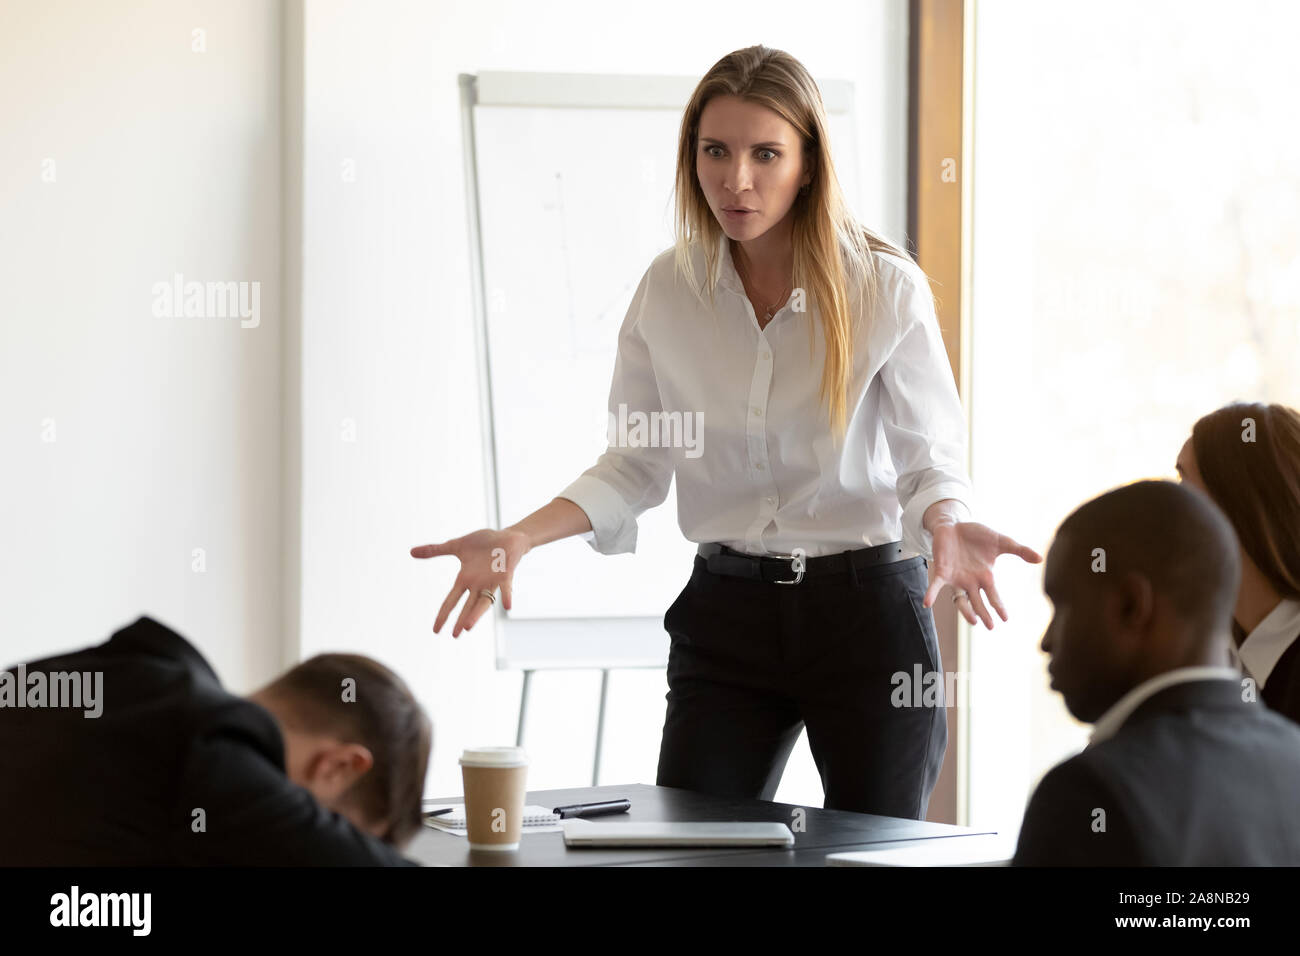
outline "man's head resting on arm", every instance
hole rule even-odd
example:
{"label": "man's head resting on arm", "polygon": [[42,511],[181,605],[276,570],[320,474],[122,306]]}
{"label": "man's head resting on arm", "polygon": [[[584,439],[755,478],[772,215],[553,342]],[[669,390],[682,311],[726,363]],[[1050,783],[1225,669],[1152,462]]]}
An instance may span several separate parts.
{"label": "man's head resting on arm", "polygon": [[401,848],[419,831],[424,781],[432,742],[432,730],[428,718],[404,682],[394,672],[368,657],[350,654],[322,654],[300,663],[248,698],[272,714],[284,738],[287,777],[312,793],[320,805],[340,813],[358,828]]}

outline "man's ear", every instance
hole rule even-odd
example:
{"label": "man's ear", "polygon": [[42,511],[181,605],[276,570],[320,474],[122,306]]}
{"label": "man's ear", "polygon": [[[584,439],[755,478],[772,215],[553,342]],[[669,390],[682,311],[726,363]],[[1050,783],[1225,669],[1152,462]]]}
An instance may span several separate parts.
{"label": "man's ear", "polygon": [[1147,630],[1156,611],[1156,597],[1152,583],[1147,576],[1134,571],[1125,572],[1122,580],[1123,596],[1123,614],[1137,627]]}
{"label": "man's ear", "polygon": [[1116,648],[1128,656],[1144,654],[1150,650],[1151,630],[1156,614],[1156,598],[1152,582],[1143,574],[1130,570],[1119,575],[1111,588],[1104,595],[1104,623],[1111,633],[1127,635],[1129,644]]}
{"label": "man's ear", "polygon": [[321,744],[315,751],[306,766],[306,775],[313,784],[334,795],[340,795],[374,766],[373,753],[366,746],[356,743],[330,742]]}

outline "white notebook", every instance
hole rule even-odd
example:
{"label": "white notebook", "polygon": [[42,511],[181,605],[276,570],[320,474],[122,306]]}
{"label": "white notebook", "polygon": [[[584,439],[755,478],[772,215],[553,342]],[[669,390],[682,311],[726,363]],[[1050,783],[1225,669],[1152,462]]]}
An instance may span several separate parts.
{"label": "white notebook", "polygon": [[908,866],[931,867],[982,866],[1007,866],[1014,855],[1015,841],[996,833],[922,839],[863,851],[846,851],[827,854],[826,864],[830,866]]}
{"label": "white notebook", "polygon": [[[442,829],[465,829],[467,825],[464,804],[443,804],[427,801],[421,806],[424,812],[452,807],[451,812],[431,817],[424,817],[424,824]],[[536,805],[527,805],[524,809],[523,827],[551,826],[560,822],[560,816],[544,807]]]}

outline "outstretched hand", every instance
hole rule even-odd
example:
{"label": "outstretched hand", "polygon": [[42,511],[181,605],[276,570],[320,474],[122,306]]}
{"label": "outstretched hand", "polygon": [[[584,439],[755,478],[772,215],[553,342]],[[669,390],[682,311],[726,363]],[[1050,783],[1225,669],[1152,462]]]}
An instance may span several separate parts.
{"label": "outstretched hand", "polygon": [[976,521],[940,524],[932,533],[933,560],[929,563],[929,584],[924,601],[924,607],[931,607],[945,583],[951,585],[959,592],[967,592],[955,602],[968,623],[975,625],[977,616],[990,631],[993,626],[992,617],[981,596],[983,591],[1004,622],[1008,619],[1005,609],[994,585],[993,564],[1000,554],[1013,554],[1030,563],[1039,563],[1044,559],[1038,552]]}
{"label": "outstretched hand", "polygon": [[504,610],[511,609],[514,572],[520,560],[530,548],[527,536],[521,532],[490,529],[481,529],[470,534],[443,542],[413,547],[409,550],[412,557],[422,559],[447,555],[456,557],[461,563],[460,571],[438,612],[433,628],[437,634],[463,595],[470,594],[452,631],[452,637],[458,637],[461,631],[471,629],[484,612],[493,606],[494,601],[484,595],[484,591],[494,593],[499,587]]}

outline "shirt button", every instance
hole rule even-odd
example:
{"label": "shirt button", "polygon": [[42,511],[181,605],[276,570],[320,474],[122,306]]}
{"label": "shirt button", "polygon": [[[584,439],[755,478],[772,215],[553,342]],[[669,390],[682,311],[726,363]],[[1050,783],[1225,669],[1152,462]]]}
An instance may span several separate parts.
{"label": "shirt button", "polygon": [[759,470],[761,470],[765,467],[761,461],[754,461],[753,464],[754,467]]}
{"label": "shirt button", "polygon": [[770,352],[765,351],[760,354],[760,358],[765,361],[770,359]]}
{"label": "shirt button", "polygon": [[762,417],[762,409],[758,407],[752,407],[753,414],[757,417]]}
{"label": "shirt button", "polygon": [[776,501],[775,497],[768,497],[764,500],[770,505],[775,505]]}

